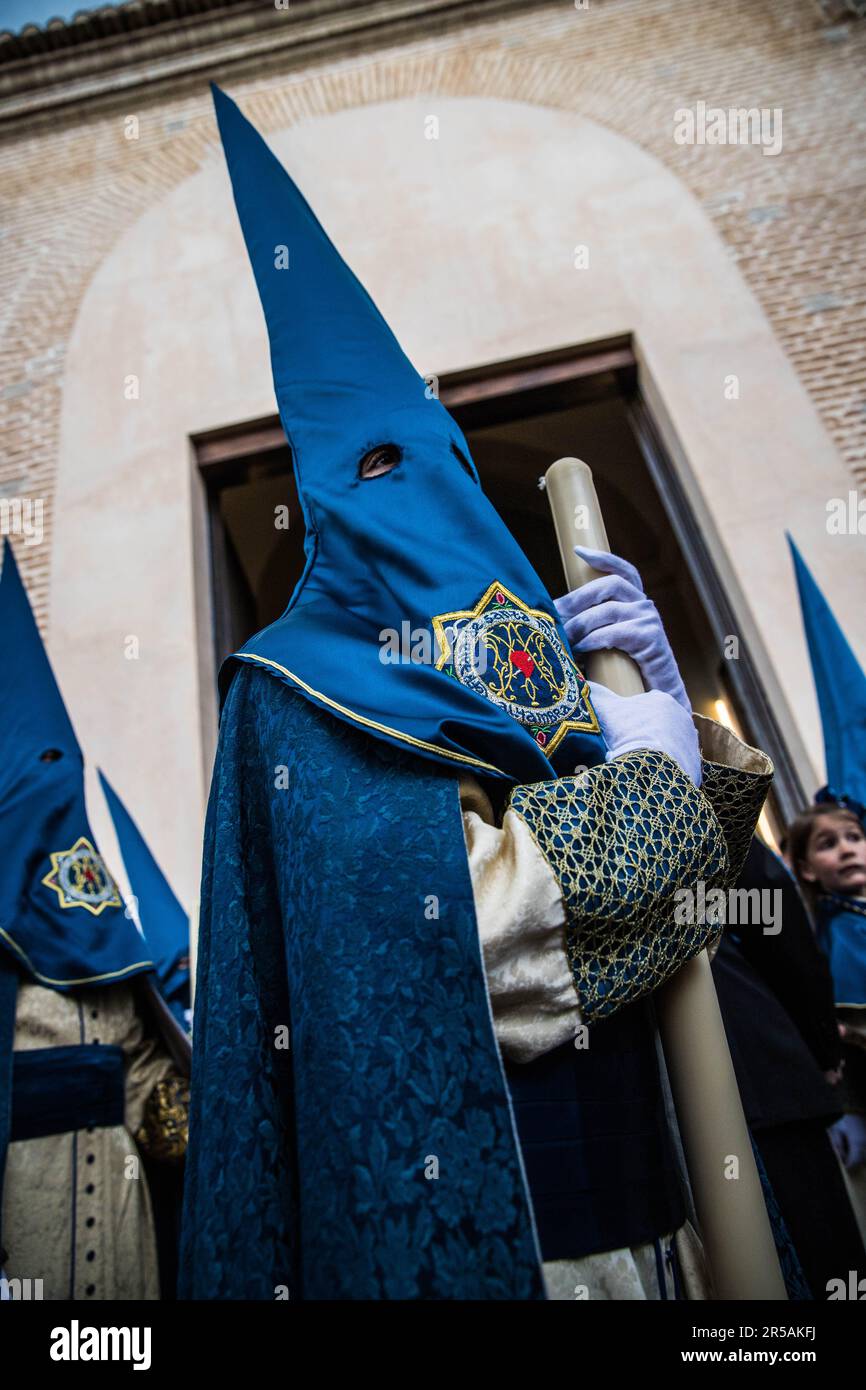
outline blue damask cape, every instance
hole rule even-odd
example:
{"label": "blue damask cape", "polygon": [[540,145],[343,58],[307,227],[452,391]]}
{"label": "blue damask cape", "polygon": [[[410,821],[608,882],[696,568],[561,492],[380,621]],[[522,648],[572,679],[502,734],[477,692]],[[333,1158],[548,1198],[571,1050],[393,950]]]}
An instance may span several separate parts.
{"label": "blue damask cape", "polygon": [[263,671],[239,669],[226,700],[207,819],[200,925],[190,1138],[183,1224],[181,1297],[206,1299],[543,1299],[538,1245],[514,1122],[488,1006],[455,774],[339,722]]}

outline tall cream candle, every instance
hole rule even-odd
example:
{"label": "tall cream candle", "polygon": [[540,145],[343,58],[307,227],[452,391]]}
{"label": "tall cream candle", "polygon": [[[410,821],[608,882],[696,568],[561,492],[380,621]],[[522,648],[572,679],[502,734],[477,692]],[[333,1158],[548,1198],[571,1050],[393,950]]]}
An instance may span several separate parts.
{"label": "tall cream candle", "polygon": [[[787,1300],[787,1296],[746,1125],[707,954],[705,950],[677,973],[655,996],[661,1037],[702,1239],[717,1299]],[[577,458],[561,458],[546,471],[546,484],[568,588],[581,587],[597,573],[574,553],[574,544],[607,551],[609,547],[590,468]],[[587,656],[587,675],[620,695],[630,696],[644,691],[638,667],[624,652],[604,651]]]}

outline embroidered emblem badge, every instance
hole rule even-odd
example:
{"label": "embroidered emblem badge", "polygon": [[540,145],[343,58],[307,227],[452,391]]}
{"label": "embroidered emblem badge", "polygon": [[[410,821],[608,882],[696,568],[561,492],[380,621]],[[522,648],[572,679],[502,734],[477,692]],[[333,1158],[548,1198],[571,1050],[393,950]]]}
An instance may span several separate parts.
{"label": "embroidered emblem badge", "polygon": [[589,698],[589,687],[557,630],[554,620],[544,611],[531,609],[499,582],[492,583],[473,608],[434,616],[431,623],[439,645],[436,666],[505,710],[509,715],[526,726],[545,753],[550,754],[570,731],[599,732],[599,724]]}
{"label": "embroidered emblem badge", "polygon": [[106,907],[121,907],[122,903],[118,889],[99,853],[86,837],[80,837],[70,850],[50,853],[52,869],[40,882],[57,893],[62,908],[82,907],[98,916]]}

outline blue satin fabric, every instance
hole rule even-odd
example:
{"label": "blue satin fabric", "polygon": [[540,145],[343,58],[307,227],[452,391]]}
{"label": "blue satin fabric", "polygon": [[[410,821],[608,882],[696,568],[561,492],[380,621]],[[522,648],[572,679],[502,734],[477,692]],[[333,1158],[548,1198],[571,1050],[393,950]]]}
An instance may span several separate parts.
{"label": "blue satin fabric", "polygon": [[793,559],[804,625],[821,718],[828,782],[832,797],[850,798],[861,811],[866,804],[866,676],[833,612],[790,536],[788,540]]}
{"label": "blue satin fabric", "polygon": [[[200,924],[190,1134],[183,1222],[181,1297],[210,1299],[543,1299],[538,1245],[509,1100],[488,1006],[455,776],[331,718],[263,673],[243,668],[234,680],[225,706],[207,819]],[[276,1045],[286,1025],[290,1047]]]}
{"label": "blue satin fabric", "polygon": [[[287,173],[234,103],[214,86],[214,101],[239,216],[267,321],[277,404],[289,444],[305,525],[306,568],[283,617],[243,645],[239,659],[267,667],[313,702],[380,738],[440,762],[465,765],[514,781],[541,780],[604,760],[605,745],[551,596],[482,491],[464,435],[406,357],[378,310],[331,242]],[[498,655],[488,678],[473,683],[462,660],[451,661],[434,635],[434,621],[446,614],[471,613],[491,587],[502,594],[499,614],[532,616],[499,623],[496,598],[489,599],[488,616]],[[421,633],[429,640],[427,657],[390,664],[382,659],[388,630],[409,633],[409,651]],[[392,472],[365,481],[357,475],[364,454],[379,445],[393,445],[401,456]],[[224,692],[237,663],[230,662],[222,675]]]}
{"label": "blue satin fabric", "polygon": [[153,960],[160,993],[181,1027],[188,1033],[191,986],[189,928],[189,920],[132,817],[102,771],[99,775],[115,828],[130,886],[137,902],[139,920]]}
{"label": "blue satin fabric", "polygon": [[816,931],[818,940],[829,959],[834,989],[834,998],[837,1006],[866,1007],[866,900],[845,897],[841,895],[828,894],[819,896],[816,906]]}
{"label": "blue satin fabric", "polygon": [[[10,546],[5,544],[0,579],[0,629],[3,635],[3,661],[0,665],[0,947],[37,982],[62,991],[86,984],[106,984],[153,968],[149,950],[123,908],[117,889],[95,848],[85,805],[82,755],[42,643]],[[46,876],[61,887],[66,858],[82,839],[88,844],[83,879],[86,891],[71,895],[45,883]],[[44,762],[45,751],[61,755]]]}

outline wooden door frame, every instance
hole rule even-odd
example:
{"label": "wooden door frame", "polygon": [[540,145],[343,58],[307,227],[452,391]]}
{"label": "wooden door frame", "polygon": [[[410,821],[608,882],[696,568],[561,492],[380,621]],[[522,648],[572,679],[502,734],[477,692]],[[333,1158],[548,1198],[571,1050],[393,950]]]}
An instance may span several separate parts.
{"label": "wooden door frame", "polygon": [[[737,615],[714,562],[708,538],[699,526],[685,488],[641,388],[640,371],[632,336],[627,334],[576,347],[482,365],[439,377],[439,398],[465,432],[604,399],[622,399],[631,430],[687,564],[720,652],[720,669],[741,720],[746,712],[750,735],[775,763],[774,798],[782,821],[786,824],[809,800],[757,666],[756,654],[740,636],[738,659],[721,663],[725,639],[739,630]],[[231,615],[226,593],[227,570],[225,533],[217,494],[229,478],[233,482],[250,481],[291,468],[290,450],[277,415],[195,437],[191,442],[208,497],[215,646],[223,650]]]}

